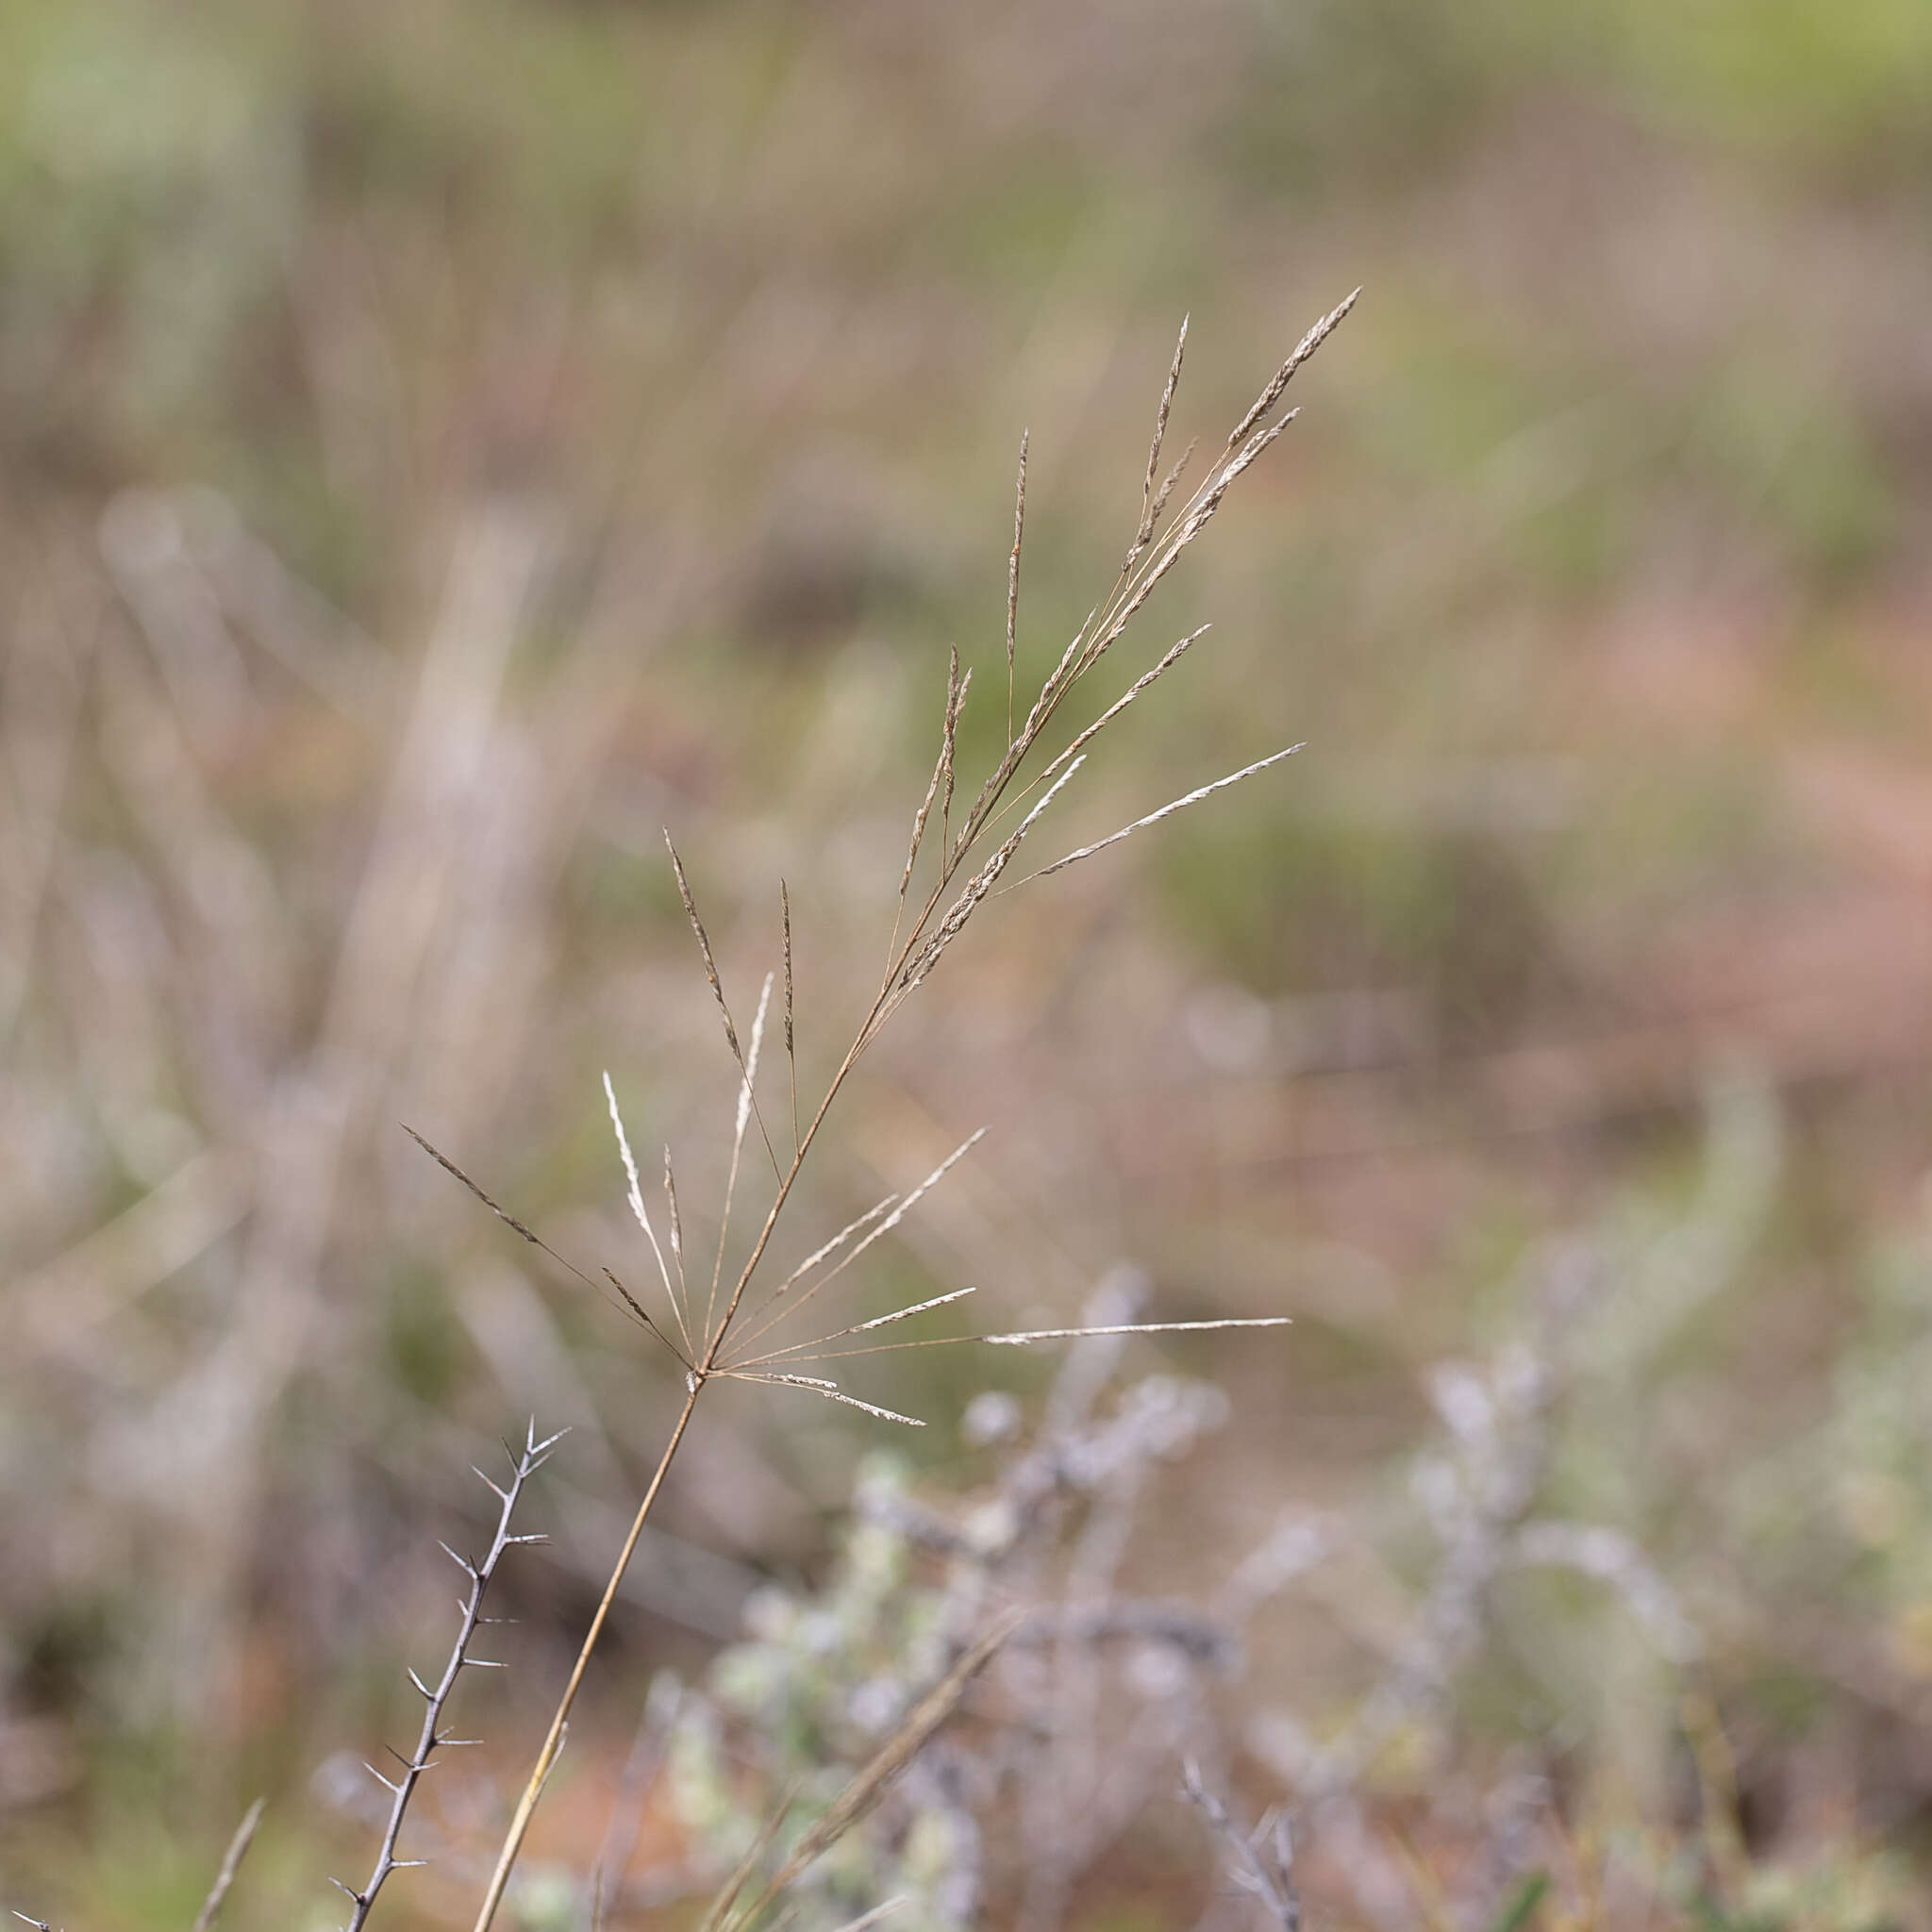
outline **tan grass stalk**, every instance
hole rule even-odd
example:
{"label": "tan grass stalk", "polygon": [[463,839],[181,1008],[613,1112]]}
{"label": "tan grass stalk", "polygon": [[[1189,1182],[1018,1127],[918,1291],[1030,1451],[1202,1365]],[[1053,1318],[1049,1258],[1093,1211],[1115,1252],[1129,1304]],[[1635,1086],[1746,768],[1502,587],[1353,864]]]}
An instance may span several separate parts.
{"label": "tan grass stalk", "polygon": [[[1106,1325],[1096,1329],[1041,1329],[984,1338],[954,1337],[825,1351],[824,1341],[776,1349],[764,1358],[744,1355],[780,1316],[803,1305],[903,1216],[958,1154],[904,1198],[891,1196],[792,1272],[768,1300],[759,1324],[726,1355],[743,1301],[758,1273],[811,1146],[854,1070],[892,1013],[926,977],[996,886],[1022,841],[1087,755],[1074,747],[1009,798],[1033,752],[1074,686],[1115,643],[1155,588],[1204,529],[1233,482],[1283,431],[1289,418],[1265,425],[1288,381],[1353,305],[1353,295],[1308,332],[1230,437],[1223,457],[1160,534],[1160,517],[1185,460],[1149,494],[1181,369],[1180,343],[1163,391],[1134,545],[1113,589],[1081,626],[1013,733],[1009,694],[1008,744],[955,833],[950,826],[958,715],[970,676],[951,655],[940,755],[913,827],[883,980],[809,1119],[797,1125],[789,1167],[773,1158],[778,1185],[721,1310],[708,1309],[701,1348],[686,1356],[686,1398],[630,1526],[517,1807],[475,1921],[475,1932],[488,1932],[564,1736],[591,1657],[707,1382],[719,1375],[798,1389],[902,1423],[916,1422],[853,1398],[824,1378],[795,1373],[807,1361],[977,1340],[1012,1346],[1075,1337],[1278,1325],[1281,1318]],[[811,1832],[737,1924],[743,1925],[863,1811],[950,1711],[971,1675],[1006,1633],[1003,1625],[968,1655]],[[746,1114],[758,1116],[753,1078],[681,861],[667,834],[677,886],[742,1084],[736,1141],[741,1144]],[[1178,801],[1045,870],[1058,870],[1288,756],[1281,752]],[[939,802],[943,834],[932,879],[917,903],[908,897],[931,809]],[[991,824],[1050,776],[1051,781],[1011,834],[987,857],[975,858]],[[1174,648],[1085,735],[1089,741],[1191,643],[1198,631]],[[1024,506],[1023,480],[1009,575],[1009,665],[1017,624],[1017,560]],[[786,1048],[793,1053],[790,910],[785,896]],[[441,1155],[435,1157],[526,1240],[537,1240]],[[841,1258],[799,1295],[775,1307],[779,1296],[836,1253]],[[711,1302],[723,1287],[723,1230]]]}

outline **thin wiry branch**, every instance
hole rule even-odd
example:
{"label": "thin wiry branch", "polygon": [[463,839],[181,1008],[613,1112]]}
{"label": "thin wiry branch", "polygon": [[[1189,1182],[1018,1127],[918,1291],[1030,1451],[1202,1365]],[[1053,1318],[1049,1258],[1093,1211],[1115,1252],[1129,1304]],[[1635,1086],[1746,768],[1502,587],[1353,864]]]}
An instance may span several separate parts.
{"label": "thin wiry branch", "polygon": [[977,1288],[966,1286],[856,1324],[811,1341],[790,1344],[758,1359],[767,1362],[821,1348],[827,1343],[854,1334],[867,1332],[960,1300],[976,1292]]}
{"label": "thin wiry branch", "polygon": [[252,1842],[265,1807],[265,1799],[258,1796],[244,1815],[232,1837],[215,1878],[193,1923],[192,1932],[210,1932],[242,1863]]}
{"label": "thin wiry branch", "polygon": [[394,1853],[407,1810],[421,1776],[435,1764],[437,1747],[458,1741],[441,1731],[441,1715],[462,1670],[467,1667],[502,1667],[469,1656],[469,1647],[481,1623],[484,1594],[506,1550],[515,1544],[542,1539],[510,1534],[510,1522],[525,1483],[541,1468],[565,1431],[559,1431],[539,1442],[531,1421],[522,1452],[511,1456],[511,1475],[507,1489],[484,1479],[502,1501],[499,1518],[487,1554],[480,1564],[450,1553],[470,1581],[458,1630],[440,1680],[431,1688],[411,1671],[410,1681],[424,1698],[425,1708],[417,1742],[398,1779],[393,1781],[373,1773],[393,1793],[388,1820],[371,1875],[358,1891],[334,1880],[353,1900],[353,1913],[345,1932],[359,1932],[381,1888],[393,1871],[423,1864],[425,1860],[398,1858]]}
{"label": "thin wiry branch", "polygon": [[1019,578],[1024,533],[1027,457],[1030,430],[1023,430],[1017,474],[1013,541],[1009,558],[1006,640],[1008,688],[1006,736],[1009,747],[1012,740]]}
{"label": "thin wiry branch", "polygon": [[912,1349],[976,1344],[981,1345],[1024,1346],[1051,1341],[1291,1325],[1292,1317],[1234,1318],[1089,1325],[992,1334],[966,1334],[878,1343],[852,1349],[832,1350],[808,1357],[792,1357],[784,1349],[768,1356],[742,1358],[729,1365],[733,1370],[757,1368],[776,1359],[794,1359],[806,1364]]}
{"label": "thin wiry branch", "polygon": [[[407,1124],[399,1124],[417,1144],[514,1232],[602,1297],[604,1287],[545,1242],[524,1223],[499,1205],[474,1178]],[[682,1361],[683,1354],[665,1333],[648,1319],[626,1293],[625,1297],[650,1333]]]}

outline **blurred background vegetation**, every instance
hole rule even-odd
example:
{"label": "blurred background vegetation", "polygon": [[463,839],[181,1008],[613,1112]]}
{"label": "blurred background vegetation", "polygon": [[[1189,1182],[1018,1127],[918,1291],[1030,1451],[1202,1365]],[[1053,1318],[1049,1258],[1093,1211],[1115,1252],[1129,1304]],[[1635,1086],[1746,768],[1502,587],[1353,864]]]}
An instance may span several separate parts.
{"label": "blurred background vegetation", "polygon": [[[1932,14],[1920,0],[13,0],[0,11],[0,1901],[95,1932],[186,1922],[242,1802],[269,1792],[253,1923],[330,1924],[321,1873],[361,1856],[367,1826],[332,1806],[315,1768],[410,1718],[397,1663],[448,1617],[435,1540],[486,1520],[468,1465],[532,1412],[575,1431],[532,1506],[555,1538],[508,1585],[527,1624],[464,1725],[489,1740],[467,1798],[508,1779],[678,1394],[632,1334],[465,1200],[396,1130],[406,1120],[569,1251],[635,1270],[597,1072],[608,1066],[641,1147],[671,1140],[705,1204],[733,1102],[658,829],[676,835],[741,993],[774,962],[781,874],[797,909],[801,1057],[823,1080],[883,946],[954,643],[981,668],[968,768],[995,751],[1011,480],[1031,428],[1021,654],[1039,675],[1112,579],[1158,385],[1184,311],[1192,313],[1176,434],[1216,437],[1303,328],[1358,282],[1351,321],[1298,381],[1304,416],[1148,613],[1158,642],[1212,619],[1211,634],[1148,705],[1062,830],[1095,833],[1289,741],[1308,749],[1146,841],[1010,902],[888,1036],[807,1204],[828,1231],[972,1128],[993,1130],[861,1291],[976,1282],[999,1324],[1069,1315],[1123,1257],[1146,1268],[1163,1312],[1292,1312],[1278,1345],[1168,1351],[1231,1395],[1230,1420],[1157,1492],[1145,1575],[1220,1574],[1290,1502],[1369,1520],[1428,1430],[1428,1366],[1509,1339],[1553,1241],[1582,1243],[1602,1282],[1544,1482],[1547,1506],[1616,1527],[1647,1551],[1701,1630],[1746,1855],[1794,1886],[1925,1857],[1932,1816]],[[738,1400],[692,1438],[575,1739],[578,1800],[555,1805],[551,1855],[575,1857],[655,1668],[715,1652],[758,1578],[823,1576],[832,1525],[874,1435],[817,1406]],[[1622,1665],[1614,1616],[1586,1591],[1505,1603],[1457,1692],[1456,1777],[1532,1760],[1579,1817],[1670,1835],[1695,1807],[1696,1729],[1657,1674]],[[1365,1683],[1361,1602],[1257,1624],[1249,1694],[1318,1729]],[[931,1424],[915,1479],[956,1492],[987,1478],[957,1423],[992,1385],[1033,1398],[1027,1365],[936,1356],[861,1387]],[[450,1903],[432,1884],[386,1901],[398,1923]],[[1103,1884],[1091,1924],[1141,1923]]]}

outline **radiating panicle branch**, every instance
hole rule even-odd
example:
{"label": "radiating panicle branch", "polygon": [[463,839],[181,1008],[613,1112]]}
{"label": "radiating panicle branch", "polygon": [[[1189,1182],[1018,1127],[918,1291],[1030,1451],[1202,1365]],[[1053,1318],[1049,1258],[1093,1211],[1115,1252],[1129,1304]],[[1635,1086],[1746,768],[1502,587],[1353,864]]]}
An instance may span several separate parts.
{"label": "radiating panicle branch", "polygon": [[901,1197],[894,1191],[850,1223],[801,1262],[774,1291],[774,1295],[784,1293],[839,1249],[849,1239],[893,1207]]}
{"label": "radiating panicle branch", "polygon": [[1109,724],[1149,687],[1167,672],[1211,625],[1204,624],[1176,641],[1151,669],[1144,673],[1098,718],[1086,727],[1072,743],[1044,768],[1041,776],[1048,777],[1083,751],[1098,734]]}
{"label": "radiating panicle branch", "polygon": [[[673,1283],[671,1274],[642,1198],[639,1170],[630,1146],[608,1070],[602,1074],[608,1111],[627,1182],[627,1200],[635,1220],[647,1237],[671,1307],[684,1340],[684,1348],[687,1355],[692,1345],[687,1319]],[[658,1333],[654,1324],[608,1268],[605,1272],[644,1325]]]}
{"label": "radiating panicle branch", "polygon": [[970,1286],[949,1291],[856,1324],[812,1340],[785,1345],[758,1359],[759,1363],[767,1364],[788,1358],[810,1358],[804,1353],[820,1349],[828,1343],[853,1335],[871,1331],[956,1302],[977,1292],[976,1287]]}
{"label": "radiating panicle branch", "polygon": [[860,1410],[876,1418],[914,1427],[925,1427],[924,1422],[847,1394],[828,1380],[777,1372],[727,1373],[733,1379],[797,1389]]}
{"label": "radiating panicle branch", "polygon": [[[815,1295],[859,1257],[872,1244],[897,1226],[908,1211],[947,1174],[956,1164],[982,1140],[988,1130],[982,1126],[967,1138],[916,1187],[895,1202],[890,1212],[865,1234],[834,1266],[795,1299],[771,1309],[760,1324],[743,1339],[742,1346],[750,1346],[778,1323],[808,1305]],[[820,1252],[827,1253],[845,1239],[842,1233]],[[852,1225],[858,1226],[873,1217],[869,1215]]]}
{"label": "radiating panicle branch", "polygon": [[1215,792],[1241,781],[1302,750],[1304,746],[1296,743],[1173,801],[1102,840],[1075,851],[1019,881],[1010,890],[1058,873],[1202,800]]}
{"label": "radiating panicle branch", "polygon": [[795,1356],[782,1348],[768,1356],[739,1358],[730,1365],[732,1371],[759,1369],[778,1360],[805,1365],[907,1350],[971,1345],[1027,1345],[1053,1341],[1291,1325],[1292,1317],[1258,1318],[1219,1318],[1190,1321],[1093,1324],[993,1334],[968,1334],[907,1340]]}
{"label": "radiating panicle branch", "polygon": [[911,991],[928,975],[942,955],[966,925],[977,907],[992,890],[1024,837],[1064,785],[1073,777],[1084,759],[1076,758],[1040,799],[1020,824],[974,876],[935,930],[921,954],[902,970],[897,987],[901,994]]}

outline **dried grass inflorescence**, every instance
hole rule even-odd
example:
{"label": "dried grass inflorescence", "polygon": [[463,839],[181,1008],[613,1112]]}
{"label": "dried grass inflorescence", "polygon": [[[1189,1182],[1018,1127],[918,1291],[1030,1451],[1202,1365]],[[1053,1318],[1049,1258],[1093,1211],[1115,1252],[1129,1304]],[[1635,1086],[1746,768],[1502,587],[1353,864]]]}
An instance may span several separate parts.
{"label": "dried grass inflorescence", "polygon": [[[1167,507],[1189,458],[1156,483],[1184,358],[1185,322],[1159,397],[1135,533],[1114,584],[1067,645],[1015,727],[1020,575],[1026,506],[1026,444],[1023,438],[1008,567],[1006,635],[1008,702],[1004,750],[956,823],[960,721],[974,675],[954,649],[948,662],[939,752],[911,827],[888,955],[877,990],[813,1110],[799,1112],[790,897],[781,886],[781,967],[764,980],[747,1044],[741,1036],[682,858],[666,837],[678,891],[740,1077],[729,1168],[702,1306],[693,1291],[668,1148],[663,1160],[670,1259],[647,1210],[636,1161],[608,1074],[605,1087],[633,1215],[647,1238],[669,1313],[654,1317],[609,1269],[603,1272],[624,1307],[683,1367],[687,1398],[631,1526],[514,1814],[475,1924],[490,1927],[559,1747],[582,1677],[663,1480],[708,1385],[722,1378],[808,1393],[913,1427],[919,1420],[858,1399],[809,1367],[863,1355],[976,1342],[1018,1347],[1083,1337],[1280,1325],[1280,1317],[1141,1323],[882,1341],[853,1339],[967,1297],[964,1288],[789,1343],[774,1335],[897,1224],[973,1145],[975,1135],[915,1188],[880,1203],[760,1294],[766,1259],[802,1168],[847,1079],[887,1023],[957,943],[1060,792],[1075,778],[1098,739],[1204,635],[1205,625],[1173,645],[1050,760],[1043,748],[1077,688],[1120,641],[1155,589],[1208,526],[1232,485],[1284,431],[1294,413],[1274,413],[1293,375],[1353,307],[1354,293],[1312,327],[1243,415],[1206,476],[1170,517]],[[759,1058],[772,991],[779,978],[793,1129],[789,1158],[774,1147],[758,1101]],[[772,1167],[774,1186],[743,1264],[727,1276],[724,1262],[746,1133],[754,1123]],[[1292,746],[1206,784],[1030,874],[1021,884],[1059,872],[1289,757]],[[422,1144],[526,1241],[554,1253],[447,1158]]]}

